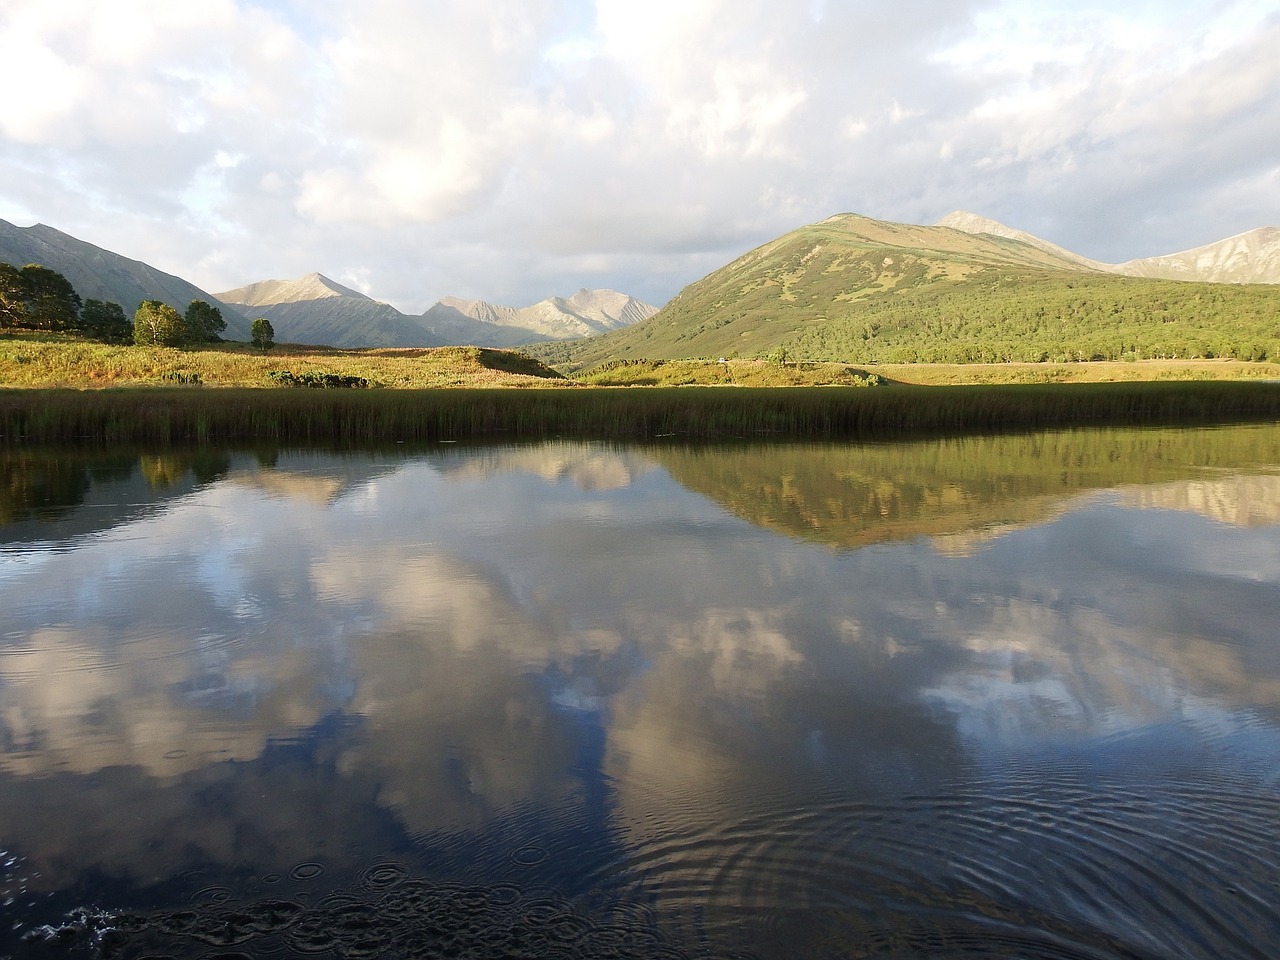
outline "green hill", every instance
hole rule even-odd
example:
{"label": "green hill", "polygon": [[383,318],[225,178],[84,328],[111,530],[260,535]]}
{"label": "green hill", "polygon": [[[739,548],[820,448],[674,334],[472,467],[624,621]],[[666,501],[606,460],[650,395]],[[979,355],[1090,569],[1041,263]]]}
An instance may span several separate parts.
{"label": "green hill", "polygon": [[850,362],[979,362],[1187,357],[1232,357],[1252,360],[1280,356],[1280,286],[1211,284],[1115,276],[1015,239],[965,233],[952,228],[901,225],[844,213],[794,231],[752,251],[686,288],[653,318],[619,332],[572,343],[539,346],[529,350],[548,362],[573,370],[587,369],[610,360],[785,355],[796,359]]}

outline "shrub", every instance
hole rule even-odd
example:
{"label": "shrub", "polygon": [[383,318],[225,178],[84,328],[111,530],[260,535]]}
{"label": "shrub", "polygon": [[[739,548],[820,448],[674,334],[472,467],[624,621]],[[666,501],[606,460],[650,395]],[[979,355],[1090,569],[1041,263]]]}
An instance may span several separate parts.
{"label": "shrub", "polygon": [[318,388],[358,389],[369,388],[370,384],[366,378],[350,375],[314,372],[295,373],[287,370],[268,371],[268,377],[274,382],[282,386]]}

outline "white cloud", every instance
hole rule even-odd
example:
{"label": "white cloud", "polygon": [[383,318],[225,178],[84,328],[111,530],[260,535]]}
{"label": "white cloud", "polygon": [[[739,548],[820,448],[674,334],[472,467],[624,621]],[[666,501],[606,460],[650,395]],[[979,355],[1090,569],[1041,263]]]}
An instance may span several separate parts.
{"label": "white cloud", "polygon": [[10,0],[0,12],[0,85],[23,92],[0,115],[0,217],[28,215],[216,290],[271,276],[364,269],[372,293],[414,311],[446,293],[525,303],[582,286],[613,286],[657,301],[758,242],[841,209],[897,220],[927,221],[958,207],[974,208],[1094,256],[1115,260],[1191,246],[1280,219],[1275,157],[1280,156],[1280,0],[1116,4],[911,0],[891,11],[845,0],[817,1],[800,10],[759,0],[446,0],[428,5],[402,0],[175,4],[154,0]]}

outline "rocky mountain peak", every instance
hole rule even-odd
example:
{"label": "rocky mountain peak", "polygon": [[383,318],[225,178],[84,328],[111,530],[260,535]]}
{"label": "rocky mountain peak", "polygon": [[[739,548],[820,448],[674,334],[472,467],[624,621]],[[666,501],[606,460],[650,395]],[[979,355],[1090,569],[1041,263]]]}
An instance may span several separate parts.
{"label": "rocky mountain peak", "polygon": [[292,280],[265,280],[256,282],[243,287],[215,294],[218,299],[225,303],[257,307],[318,300],[336,297],[345,297],[360,300],[372,300],[364,294],[344,286],[319,273],[314,272]]}

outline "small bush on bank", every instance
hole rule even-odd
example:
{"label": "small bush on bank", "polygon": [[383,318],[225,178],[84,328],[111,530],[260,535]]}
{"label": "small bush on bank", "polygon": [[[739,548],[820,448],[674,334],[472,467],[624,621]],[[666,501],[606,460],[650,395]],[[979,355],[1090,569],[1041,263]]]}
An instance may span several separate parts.
{"label": "small bush on bank", "polygon": [[271,370],[267,375],[275,383],[282,386],[330,389],[368,389],[371,385],[367,378],[351,375],[316,372],[295,373],[287,370]]}

